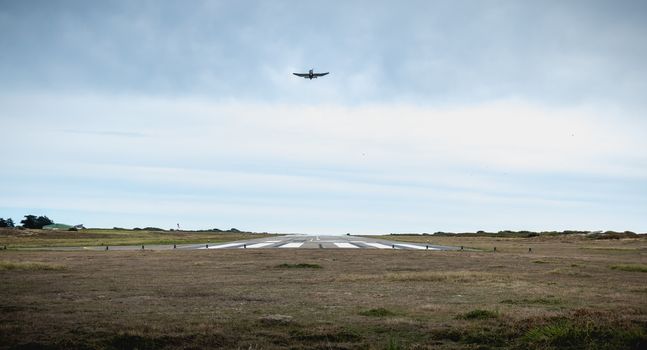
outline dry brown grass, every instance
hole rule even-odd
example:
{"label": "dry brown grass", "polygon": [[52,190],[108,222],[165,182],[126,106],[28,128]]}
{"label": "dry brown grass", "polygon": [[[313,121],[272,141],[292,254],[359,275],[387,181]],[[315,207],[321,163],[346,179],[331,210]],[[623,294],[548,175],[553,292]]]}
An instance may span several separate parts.
{"label": "dry brown grass", "polygon": [[111,229],[86,229],[77,231],[28,229],[18,229],[0,228],[0,248],[6,246],[10,249],[56,247],[135,245],[180,244],[195,243],[220,242],[270,237],[270,234],[256,234],[241,232],[186,231],[158,231]]}
{"label": "dry brown grass", "polygon": [[[251,250],[59,252],[0,251],[0,260],[15,264],[33,261],[65,266],[63,270],[0,270],[0,348],[25,347],[142,349],[163,348],[282,349],[386,349],[393,343],[404,349],[543,348],[561,348],[560,339],[584,339],[590,343],[575,342],[576,348],[630,348],[645,345],[647,320],[644,273],[609,269],[609,266],[644,264],[645,258],[644,241],[634,242],[636,249],[612,250],[632,247],[625,241],[605,240],[604,244],[581,241],[562,242],[560,238],[542,240],[539,246],[534,239],[496,244],[499,252],[444,252],[389,250]],[[498,316],[481,318],[464,316],[486,309]],[[530,244],[539,247],[530,254],[522,248]],[[276,268],[280,266],[316,266],[322,268]],[[583,249],[591,244],[603,249]],[[493,242],[473,242],[487,246]]]}
{"label": "dry brown grass", "polygon": [[0,261],[0,271],[5,270],[61,270],[65,268],[63,265],[47,263],[25,261],[24,262]]}

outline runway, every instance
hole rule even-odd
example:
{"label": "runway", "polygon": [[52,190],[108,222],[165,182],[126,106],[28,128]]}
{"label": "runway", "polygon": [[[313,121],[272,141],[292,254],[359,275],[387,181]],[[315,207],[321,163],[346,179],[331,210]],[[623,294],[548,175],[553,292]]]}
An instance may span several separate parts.
{"label": "runway", "polygon": [[147,245],[72,247],[49,247],[44,250],[111,250],[122,251],[145,250],[200,250],[243,249],[380,249],[403,250],[427,250],[431,251],[450,250],[459,250],[459,247],[412,243],[370,238],[355,236],[329,236],[307,235],[288,235],[230,242],[213,243],[209,242],[189,244]]}
{"label": "runway", "polygon": [[[241,249],[383,249],[416,250],[456,250],[460,249],[456,247],[427,244],[419,244],[361,237],[355,236],[328,236],[306,235],[289,235],[276,237],[221,243],[210,243],[208,242],[196,244],[168,245],[134,246],[117,246],[109,247],[110,250],[167,250],[171,249],[190,250],[196,250]],[[105,249],[105,247],[85,247],[85,249]]]}

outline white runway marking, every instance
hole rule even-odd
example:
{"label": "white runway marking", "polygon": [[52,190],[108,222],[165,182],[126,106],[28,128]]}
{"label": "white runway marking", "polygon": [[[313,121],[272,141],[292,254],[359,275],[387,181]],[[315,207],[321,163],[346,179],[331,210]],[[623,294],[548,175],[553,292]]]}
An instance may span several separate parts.
{"label": "white runway marking", "polygon": [[[230,244],[225,244],[213,246],[209,246],[208,249],[216,249],[228,248],[237,246],[241,246],[244,244],[242,243],[228,243]],[[207,249],[206,247],[201,247],[203,248],[198,248],[201,249]]]}
{"label": "white runway marking", "polygon": [[259,248],[271,245],[277,242],[266,242],[264,243],[258,243],[250,245],[247,245],[247,248]]}
{"label": "white runway marking", "polygon": [[426,247],[425,246],[421,246],[408,244],[396,244],[396,246],[400,246],[415,249],[426,249]]}
{"label": "white runway marking", "polygon": [[350,243],[334,243],[337,247],[342,248],[359,248],[359,247]]}
{"label": "white runway marking", "polygon": [[293,243],[288,243],[284,245],[280,246],[280,248],[297,248],[301,247],[304,243],[305,242],[291,242]]}
{"label": "white runway marking", "polygon": [[373,243],[363,242],[364,244],[380,249],[392,249],[392,246],[387,245],[379,243]]}

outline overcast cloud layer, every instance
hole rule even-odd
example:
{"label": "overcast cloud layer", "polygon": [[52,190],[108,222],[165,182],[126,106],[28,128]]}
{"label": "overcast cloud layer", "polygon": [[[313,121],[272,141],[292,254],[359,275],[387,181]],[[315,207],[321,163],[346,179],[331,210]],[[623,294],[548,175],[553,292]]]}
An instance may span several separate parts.
{"label": "overcast cloud layer", "polygon": [[[341,1],[325,3],[297,1],[181,2],[0,1],[0,121],[4,135],[0,139],[0,216],[19,220],[25,213],[45,214],[60,222],[90,226],[147,226],[199,228],[232,227],[261,231],[320,233],[370,233],[521,229],[539,230],[604,229],[647,231],[647,167],[646,68],[647,6],[642,2],[547,1],[535,3],[514,1],[388,2]],[[311,68],[332,72],[329,76],[309,82],[290,73]]]}

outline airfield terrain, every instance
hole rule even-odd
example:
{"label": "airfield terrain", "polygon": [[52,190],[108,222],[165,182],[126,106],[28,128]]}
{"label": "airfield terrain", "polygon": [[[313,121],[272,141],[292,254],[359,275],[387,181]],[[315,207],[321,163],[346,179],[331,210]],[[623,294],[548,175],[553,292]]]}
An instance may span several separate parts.
{"label": "airfield terrain", "polygon": [[[578,235],[523,238],[404,236],[373,237],[441,246],[465,246],[465,250],[379,249],[233,249],[108,251],[85,250],[63,251],[0,250],[0,349],[37,348],[47,349],[90,348],[132,349],[180,348],[265,349],[517,349],[584,348],[595,349],[647,349],[647,238],[600,240]],[[4,233],[0,240],[19,246],[19,239]]]}

